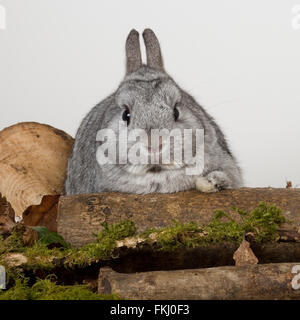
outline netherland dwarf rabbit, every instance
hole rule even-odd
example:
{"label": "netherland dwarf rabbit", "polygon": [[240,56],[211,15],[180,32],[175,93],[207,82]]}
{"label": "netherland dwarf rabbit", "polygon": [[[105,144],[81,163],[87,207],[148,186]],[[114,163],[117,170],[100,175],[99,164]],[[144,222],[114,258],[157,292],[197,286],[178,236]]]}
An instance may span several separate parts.
{"label": "netherland dwarf rabbit", "polygon": [[[222,132],[212,117],[187,93],[180,88],[169,75],[165,72],[158,40],[152,30],[147,29],[142,33],[146,47],[147,65],[142,64],[138,32],[132,29],[126,41],[126,76],[116,91],[93,108],[83,120],[77,132],[72,154],[68,162],[67,177],[65,185],[66,194],[97,193],[107,191],[114,191],[143,194],[156,192],[163,193],[171,193],[195,188],[202,192],[214,192],[222,189],[233,188],[238,188],[242,186],[242,176],[241,171],[230,149]],[[185,129],[190,129],[192,133],[186,142],[191,148],[194,162],[184,161],[178,161],[178,156],[185,154],[178,146],[175,138],[169,135],[169,147],[163,148],[166,141],[165,136],[161,136],[159,140],[155,140],[150,131],[168,130],[183,133]],[[129,135],[136,130],[141,133],[140,139],[135,139],[140,148],[139,152],[131,149],[131,158],[135,161],[129,161],[128,152],[134,145]],[[170,155],[169,161],[162,162],[162,155],[167,150]],[[196,130],[202,131],[202,139],[196,139]],[[139,159],[143,153],[144,162],[134,160],[133,154]],[[110,132],[104,139],[98,132]],[[187,172],[187,169],[197,168],[202,170]],[[175,160],[175,151],[180,150]],[[127,151],[121,156],[121,149]],[[195,151],[198,146],[201,153]],[[105,162],[105,156],[111,160]],[[110,134],[116,132],[116,137]],[[201,157],[203,161],[196,162]]]}

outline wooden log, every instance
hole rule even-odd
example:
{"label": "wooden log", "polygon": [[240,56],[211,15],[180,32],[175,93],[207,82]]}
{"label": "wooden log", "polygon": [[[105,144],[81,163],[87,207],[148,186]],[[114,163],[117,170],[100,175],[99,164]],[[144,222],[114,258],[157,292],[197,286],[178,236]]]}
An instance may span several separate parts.
{"label": "wooden log", "polygon": [[212,300],[234,300],[257,299],[300,299],[300,290],[297,283],[297,272],[299,272],[300,264],[290,263],[282,263],[278,264],[274,264],[228,267],[222,267],[199,269],[193,269],[170,271],[158,271],[128,274],[118,273],[107,267],[100,269],[98,281],[98,294],[118,294],[122,299],[139,300],[158,300],[162,299],[173,300],[199,300],[203,299]]}
{"label": "wooden log", "polygon": [[15,214],[10,204],[4,196],[3,198],[0,192],[0,235],[4,236],[8,236],[12,231],[16,224],[15,221]]}
{"label": "wooden log", "polygon": [[135,222],[138,231],[143,231],[148,228],[152,227],[156,228],[163,227],[170,225],[175,219],[182,223],[193,221],[199,224],[208,223],[211,219],[215,210],[219,209],[229,211],[234,207],[241,209],[250,210],[256,207],[260,201],[270,204],[274,204],[281,208],[284,214],[288,219],[293,221],[293,225],[296,229],[300,229],[300,189],[248,188],[233,190],[226,190],[211,194],[205,194],[195,191],[188,191],[171,194],[150,194],[142,195],[118,193],[107,193],[65,196],[61,197],[59,202],[57,223],[58,233],[62,235],[66,241],[75,246],[81,246],[94,240],[94,233],[98,232],[102,230],[101,223],[105,222],[110,223],[115,223],[129,219]]}
{"label": "wooden log", "polygon": [[[115,271],[128,273],[161,270],[192,269],[213,267],[229,265],[234,265],[234,255],[240,244],[231,242],[209,243],[203,246],[198,246],[193,248],[183,247],[177,249],[173,251],[159,250],[155,238],[155,233],[151,233],[151,241],[149,244],[149,238],[145,240],[141,236],[125,238],[116,242],[116,248],[111,256],[115,257],[110,260],[108,265],[113,267]],[[295,262],[300,261],[300,242],[293,237],[294,230],[290,232],[281,229],[278,233],[278,241],[264,243],[254,242],[254,238],[250,237],[252,251],[261,264],[270,263]],[[282,233],[285,239],[287,234],[289,234],[288,240],[281,241]],[[297,232],[297,239],[300,237]]]}
{"label": "wooden log", "polygon": [[[153,247],[139,246],[135,249],[121,248],[119,252],[114,253],[114,258],[110,260],[104,261],[102,265],[110,265],[115,271],[128,273],[165,270],[192,269],[234,265],[233,255],[240,245],[232,243],[222,243],[212,244],[204,246],[200,246],[193,248],[182,248],[172,251],[165,251],[157,250]],[[296,262],[300,261],[300,243],[277,243],[274,242],[262,244],[258,243],[251,244],[251,248],[261,264],[291,262]]]}
{"label": "wooden log", "polygon": [[42,226],[47,227],[49,231],[57,232],[57,208],[60,195],[45,195],[42,199],[40,205],[36,205],[30,206],[23,212],[23,218],[22,222],[28,226]]}
{"label": "wooden log", "polygon": [[14,125],[5,129],[0,132],[0,191],[11,204],[17,216],[21,217],[24,210],[30,206],[40,204],[43,196],[59,194],[63,191],[67,161],[71,152],[73,140],[69,135],[62,131],[47,125],[31,122],[27,122]]}

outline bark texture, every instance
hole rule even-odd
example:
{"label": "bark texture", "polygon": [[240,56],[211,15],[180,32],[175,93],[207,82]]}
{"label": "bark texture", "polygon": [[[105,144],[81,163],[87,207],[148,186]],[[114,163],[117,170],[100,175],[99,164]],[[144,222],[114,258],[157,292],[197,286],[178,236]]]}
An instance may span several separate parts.
{"label": "bark texture", "polygon": [[10,204],[6,199],[4,196],[3,198],[0,192],[0,235],[4,236],[8,236],[12,231],[16,224],[15,221],[15,214]]}
{"label": "bark texture", "polygon": [[157,300],[163,299],[174,300],[195,300],[206,299],[213,300],[220,299],[225,300],[248,299],[300,299],[300,289],[292,289],[297,287],[297,273],[300,269],[292,268],[298,264],[292,263],[282,263],[280,264],[254,265],[248,266],[222,267],[203,269],[196,269],[169,271],[159,271],[129,274],[118,273],[107,267],[100,269],[98,281],[98,293],[108,294],[113,293],[118,294],[121,298],[135,300],[139,299],[144,300],[148,299]]}
{"label": "bark texture", "polygon": [[[236,190],[226,190],[211,194],[205,194],[195,191],[189,191],[172,194],[152,194],[142,195],[118,193],[110,193],[92,194],[68,196],[62,196],[59,201],[57,223],[58,232],[63,236],[65,240],[75,246],[81,246],[94,240],[93,234],[102,230],[101,223],[105,222],[110,223],[117,223],[123,220],[129,219],[135,222],[138,231],[143,231],[148,228],[153,227],[158,228],[170,225],[175,219],[182,223],[193,221],[199,224],[204,223],[208,223],[211,219],[215,210],[219,209],[228,211],[232,211],[232,205],[240,209],[250,210],[256,207],[261,200],[269,204],[274,204],[281,208],[286,218],[293,221],[293,226],[296,230],[300,228],[300,189],[248,188],[244,188]],[[297,239],[297,231],[295,231],[295,236]]]}

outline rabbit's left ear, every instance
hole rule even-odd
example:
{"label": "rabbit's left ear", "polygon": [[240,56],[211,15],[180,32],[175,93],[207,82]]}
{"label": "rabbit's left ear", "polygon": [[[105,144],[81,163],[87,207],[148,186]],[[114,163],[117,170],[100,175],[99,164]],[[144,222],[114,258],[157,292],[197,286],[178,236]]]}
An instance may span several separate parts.
{"label": "rabbit's left ear", "polygon": [[140,48],[139,38],[139,34],[136,30],[132,29],[127,38],[126,43],[126,74],[129,74],[136,71],[137,70],[141,67],[142,67],[142,60]]}
{"label": "rabbit's left ear", "polygon": [[146,48],[147,64],[150,67],[160,71],[164,71],[163,61],[160,47],[159,42],[154,32],[150,29],[145,29],[143,33],[143,36]]}

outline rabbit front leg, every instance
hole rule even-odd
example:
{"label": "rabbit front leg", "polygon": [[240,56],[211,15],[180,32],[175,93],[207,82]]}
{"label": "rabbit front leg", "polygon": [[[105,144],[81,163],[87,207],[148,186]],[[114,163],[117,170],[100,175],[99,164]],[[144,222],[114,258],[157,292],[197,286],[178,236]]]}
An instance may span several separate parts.
{"label": "rabbit front leg", "polygon": [[216,192],[223,189],[231,188],[232,186],[232,182],[228,175],[225,172],[218,170],[209,173],[208,175],[199,177],[196,180],[196,189],[200,191],[205,193],[209,193]]}

